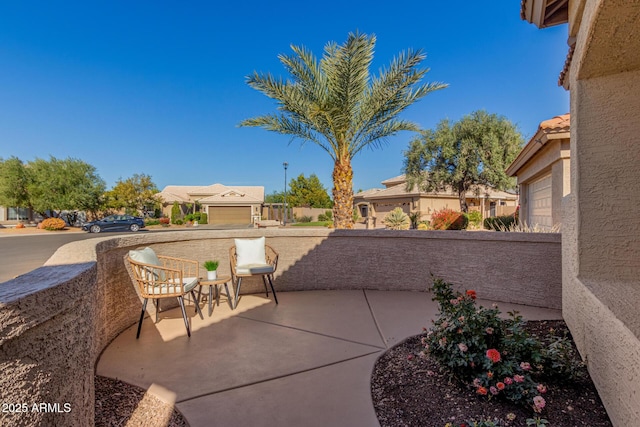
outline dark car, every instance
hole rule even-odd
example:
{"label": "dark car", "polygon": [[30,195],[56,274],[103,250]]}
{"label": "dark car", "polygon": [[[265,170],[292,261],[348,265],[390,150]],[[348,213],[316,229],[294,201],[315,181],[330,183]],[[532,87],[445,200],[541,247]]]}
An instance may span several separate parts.
{"label": "dark car", "polygon": [[145,227],[143,218],[129,215],[119,215],[115,214],[106,217],[100,220],[85,223],[82,227],[83,230],[94,233],[98,233],[102,231],[121,230],[128,230],[136,232]]}

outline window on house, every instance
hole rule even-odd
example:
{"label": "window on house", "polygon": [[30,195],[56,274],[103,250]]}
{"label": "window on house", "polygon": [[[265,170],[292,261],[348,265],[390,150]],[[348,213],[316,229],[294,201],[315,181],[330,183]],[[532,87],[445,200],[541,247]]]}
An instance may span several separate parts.
{"label": "window on house", "polygon": [[21,208],[9,207],[8,210],[8,220],[27,220],[29,219],[28,214],[28,208]]}

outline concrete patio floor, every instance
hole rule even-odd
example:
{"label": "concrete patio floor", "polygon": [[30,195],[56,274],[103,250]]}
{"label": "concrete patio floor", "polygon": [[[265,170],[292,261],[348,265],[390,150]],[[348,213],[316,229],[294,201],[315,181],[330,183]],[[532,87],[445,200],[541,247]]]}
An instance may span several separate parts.
{"label": "concrete patio floor", "polygon": [[[230,310],[224,291],[210,318],[207,305],[201,304],[204,320],[194,313],[193,304],[186,305],[192,328],[192,336],[188,339],[179,307],[160,313],[157,324],[149,316],[144,320],[139,341],[135,339],[137,325],[128,328],[105,349],[97,364],[97,374],[118,379],[138,386],[176,406],[192,426],[378,426],[370,394],[370,378],[375,361],[384,351],[407,337],[420,333],[436,316],[437,306],[429,293],[415,292],[358,290],[354,291],[278,292],[279,306],[262,294],[241,296],[237,310]],[[516,309],[528,320],[562,319],[560,311],[503,303],[498,304],[503,313]],[[479,300],[480,305],[490,306],[492,302]]]}

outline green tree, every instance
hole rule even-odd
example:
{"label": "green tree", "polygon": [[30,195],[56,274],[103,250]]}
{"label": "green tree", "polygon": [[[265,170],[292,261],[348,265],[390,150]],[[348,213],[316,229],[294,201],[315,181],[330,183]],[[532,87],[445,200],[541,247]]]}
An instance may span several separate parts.
{"label": "green tree", "polygon": [[265,196],[265,203],[283,203],[284,199],[284,192],[278,192],[274,190],[273,192]]}
{"label": "green tree", "polygon": [[93,212],[98,211],[103,202],[103,195],[105,191],[105,183],[96,172],[95,167],[80,160],[69,158],[62,160],[51,156],[49,161],[38,158],[28,164],[31,177],[27,189],[32,209],[44,216],[49,216],[49,212],[58,217],[62,210],[81,210]]}
{"label": "green tree", "polygon": [[466,194],[468,190],[480,191],[480,186],[488,185],[501,190],[515,188],[515,181],[506,175],[505,170],[515,158],[523,145],[523,138],[514,124],[504,117],[482,111],[476,111],[451,125],[447,119],[440,121],[435,130],[427,130],[411,142],[405,154],[405,173],[407,177],[407,187],[410,191],[416,186],[424,191],[443,191],[451,189],[458,194],[461,212],[468,212],[466,201]]}
{"label": "green tree", "polygon": [[32,206],[30,204],[27,188],[30,179],[29,170],[19,158],[11,157],[6,160],[0,159],[0,205],[10,207],[20,207],[24,208]]}
{"label": "green tree", "polygon": [[428,70],[417,68],[426,56],[421,50],[403,52],[376,76],[371,76],[369,70],[372,61],[376,37],[350,33],[345,44],[328,43],[320,60],[304,47],[292,46],[295,55],[278,57],[291,77],[287,80],[274,78],[271,74],[254,73],[248,77],[248,84],[253,88],[276,100],[278,105],[276,113],[244,120],[240,125],[262,127],[268,130],[289,135],[316,144],[330,155],[334,162],[333,175],[334,224],[336,228],[352,228],[353,188],[352,158],[366,147],[380,147],[388,138],[403,130],[418,131],[417,125],[396,117],[409,106],[432,91],[446,87],[440,83],[419,84]]}
{"label": "green tree", "polygon": [[331,198],[317,176],[313,173],[307,178],[301,173],[297,178],[291,180],[289,186],[290,190],[287,194],[287,204],[291,206],[306,206],[314,208],[332,208],[332,203]]}
{"label": "green tree", "polygon": [[172,224],[176,224],[176,222],[182,218],[182,213],[179,205],[177,201],[173,203],[171,211],[171,222]]}
{"label": "green tree", "polygon": [[156,195],[159,191],[153,182],[151,176],[144,174],[135,174],[125,180],[119,179],[113,189],[108,192],[108,207],[115,209],[125,209],[126,213],[137,215],[143,214],[146,211],[153,211],[159,206],[160,201]]}

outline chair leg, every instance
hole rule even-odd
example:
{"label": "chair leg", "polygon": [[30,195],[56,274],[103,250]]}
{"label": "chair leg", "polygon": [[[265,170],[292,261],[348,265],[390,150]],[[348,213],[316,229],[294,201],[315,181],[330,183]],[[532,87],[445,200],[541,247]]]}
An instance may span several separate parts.
{"label": "chair leg", "polygon": [[201,319],[205,319],[204,318],[198,303],[198,300],[195,299],[196,298],[195,293],[192,289],[190,292],[192,296],[193,299],[194,297],[196,312],[200,315]]}
{"label": "chair leg", "polygon": [[265,276],[266,275],[262,275],[262,278],[264,285],[266,293],[266,297],[268,298],[268,291],[267,282]]}
{"label": "chair leg", "polygon": [[183,317],[187,331],[188,337],[190,337],[190,328],[185,309],[184,301],[182,296],[178,296],[180,297],[177,297],[180,305]]}
{"label": "chair leg", "polygon": [[155,314],[155,323],[159,322],[158,321],[158,314],[160,310],[159,307],[159,299],[155,298],[157,299],[154,299],[154,303],[156,311]]}
{"label": "chair leg", "polygon": [[146,309],[146,307],[148,299],[146,297],[143,302],[141,315],[140,318],[138,327],[137,332],[136,339],[138,339],[141,331],[141,327]]}
{"label": "chair leg", "polygon": [[275,303],[278,304],[278,302],[275,290],[273,284],[271,275],[267,275],[270,285],[271,288],[274,296]]}
{"label": "chair leg", "polygon": [[234,308],[237,308],[238,301],[242,277],[238,277],[238,284],[237,282],[235,297]]}

